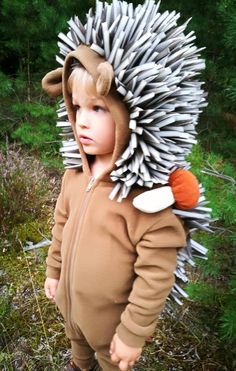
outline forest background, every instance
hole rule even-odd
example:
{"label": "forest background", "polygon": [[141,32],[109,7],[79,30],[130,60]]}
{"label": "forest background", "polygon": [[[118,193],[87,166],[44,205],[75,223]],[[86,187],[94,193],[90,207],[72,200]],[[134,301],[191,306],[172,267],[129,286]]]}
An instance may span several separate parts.
{"label": "forest background", "polygon": [[[67,29],[66,22],[74,13],[80,16],[94,5],[94,1],[59,0],[1,0],[0,5],[0,153],[0,365],[0,370],[57,370],[69,357],[60,318],[52,305],[45,300],[42,289],[45,267],[44,263],[47,247],[26,252],[27,241],[37,243],[45,237],[50,238],[53,209],[58,192],[63,167],[58,152],[60,141],[55,124],[55,103],[42,92],[40,82],[43,76],[50,70],[56,68],[55,55],[57,51],[57,34]],[[209,105],[201,116],[198,127],[199,144],[195,146],[191,157],[192,169],[204,185],[213,211],[215,233],[197,235],[197,240],[204,243],[209,249],[208,260],[199,262],[200,268],[191,272],[192,281],[188,286],[189,298],[181,309],[177,307],[173,317],[166,317],[155,337],[151,339],[136,370],[234,370],[236,366],[236,244],[235,164],[236,96],[236,0],[178,0],[162,0],[161,11],[174,9],[181,12],[181,23],[192,17],[187,29],[196,31],[198,47],[206,46],[202,54],[206,61],[206,69],[202,76],[208,96]]]}

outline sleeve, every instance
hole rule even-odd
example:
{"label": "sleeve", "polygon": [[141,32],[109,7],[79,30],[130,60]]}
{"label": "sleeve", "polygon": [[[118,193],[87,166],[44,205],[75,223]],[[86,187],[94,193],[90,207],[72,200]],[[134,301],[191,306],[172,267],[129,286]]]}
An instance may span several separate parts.
{"label": "sleeve", "polygon": [[51,278],[60,279],[61,261],[61,248],[62,234],[64,226],[67,220],[68,216],[65,199],[65,191],[66,173],[65,173],[62,180],[62,184],[60,193],[56,203],[54,214],[54,226],[52,230],[52,242],[48,252],[48,255],[46,261],[47,268],[46,271],[46,276]]}
{"label": "sleeve", "polygon": [[130,346],[137,347],[142,347],[146,337],[152,335],[156,327],[157,319],[165,304],[166,299],[169,294],[174,282],[174,273],[176,266],[177,249],[186,245],[186,236],[181,223],[177,217],[170,212],[169,216],[153,225],[145,234],[136,247],[138,257],[135,263],[134,268],[136,275],[132,290],[129,297],[129,302],[121,316],[121,321],[116,330],[117,334],[123,342]]}

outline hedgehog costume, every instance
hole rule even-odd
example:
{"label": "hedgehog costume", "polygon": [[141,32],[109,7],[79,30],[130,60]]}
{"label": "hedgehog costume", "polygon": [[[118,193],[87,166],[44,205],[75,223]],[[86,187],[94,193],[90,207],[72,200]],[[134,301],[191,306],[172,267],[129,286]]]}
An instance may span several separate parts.
{"label": "hedgehog costume", "polygon": [[[65,319],[67,336],[71,339],[73,360],[81,368],[89,369],[96,350],[99,363],[104,371],[118,370],[118,366],[111,363],[108,347],[115,332],[127,346],[142,347],[146,337],[154,332],[158,315],[161,311],[170,292],[174,299],[181,304],[180,295],[186,295],[174,279],[174,270],[178,280],[187,281],[183,264],[187,261],[192,264],[192,249],[197,256],[205,253],[205,248],[189,238],[186,245],[186,235],[181,221],[175,214],[181,217],[190,230],[198,228],[207,231],[210,217],[204,196],[200,196],[198,205],[190,210],[173,209],[168,207],[175,202],[170,187],[166,186],[170,177],[174,181],[179,175],[177,168],[189,168],[186,158],[195,142],[195,128],[201,108],[205,106],[205,93],[196,77],[204,67],[204,61],[199,58],[199,50],[192,43],[195,38],[194,33],[184,34],[187,23],[181,26],[175,24],[180,15],[173,12],[158,13],[159,3],[149,0],[136,7],[123,1],[114,0],[112,4],[97,2],[95,14],[91,9],[87,15],[87,22],[84,26],[76,16],[69,21],[70,30],[67,35],[59,34],[60,57],[56,58],[63,67],[49,73],[43,78],[43,87],[52,96],[64,95],[58,111],[58,126],[62,128],[64,162],[67,168],[63,179],[61,192],[56,205],[52,244],[47,259],[47,277],[60,279],[56,294],[56,302]],[[115,145],[110,166],[97,178],[92,177],[89,161],[77,136],[75,128],[75,113],[73,107],[71,93],[68,88],[68,79],[75,65],[83,66],[92,76],[97,92],[104,100],[115,122]],[[176,252],[178,248],[178,264],[176,269]],[[194,181],[192,189],[197,189]]]}

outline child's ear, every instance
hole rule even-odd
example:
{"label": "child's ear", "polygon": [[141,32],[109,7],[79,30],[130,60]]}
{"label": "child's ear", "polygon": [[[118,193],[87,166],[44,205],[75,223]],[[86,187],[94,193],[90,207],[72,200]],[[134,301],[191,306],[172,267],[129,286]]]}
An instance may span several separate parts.
{"label": "child's ear", "polygon": [[42,80],[42,87],[44,91],[46,91],[49,96],[53,97],[57,97],[61,95],[62,95],[62,72],[63,68],[58,68],[46,74]]}

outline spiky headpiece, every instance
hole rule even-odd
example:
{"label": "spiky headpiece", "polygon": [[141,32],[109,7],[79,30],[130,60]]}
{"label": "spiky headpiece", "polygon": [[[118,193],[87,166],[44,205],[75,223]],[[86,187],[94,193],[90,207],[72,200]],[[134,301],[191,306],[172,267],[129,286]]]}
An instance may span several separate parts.
{"label": "spiky headpiece", "polygon": [[[112,65],[114,71],[116,88],[121,95],[130,112],[130,119],[129,126],[132,132],[128,146],[116,163],[116,167],[111,174],[111,178],[116,184],[112,197],[121,190],[120,197],[126,197],[133,184],[150,187],[157,183],[167,183],[170,169],[177,165],[183,167],[187,165],[186,158],[195,142],[195,128],[201,108],[205,106],[205,94],[201,88],[202,82],[197,81],[197,76],[204,67],[204,60],[199,58],[200,49],[193,45],[195,38],[194,31],[184,35],[188,22],[177,27],[177,20],[181,16],[174,11],[170,13],[167,11],[162,14],[158,12],[160,1],[157,5],[153,0],[148,0],[134,9],[133,4],[122,1],[114,0],[112,4],[97,2],[95,13],[90,9],[87,15],[87,21],[84,26],[77,16],[68,21],[70,29],[67,35],[60,33],[58,42],[61,56],[57,56],[57,61],[63,65],[65,56],[81,44],[88,45]],[[66,166],[80,166],[80,160],[75,164],[75,142],[71,141],[64,143],[63,151],[67,153]],[[69,123],[60,121],[58,125],[68,130]],[[59,118],[67,114],[62,108],[59,112]],[[70,149],[74,149],[70,155]]]}

